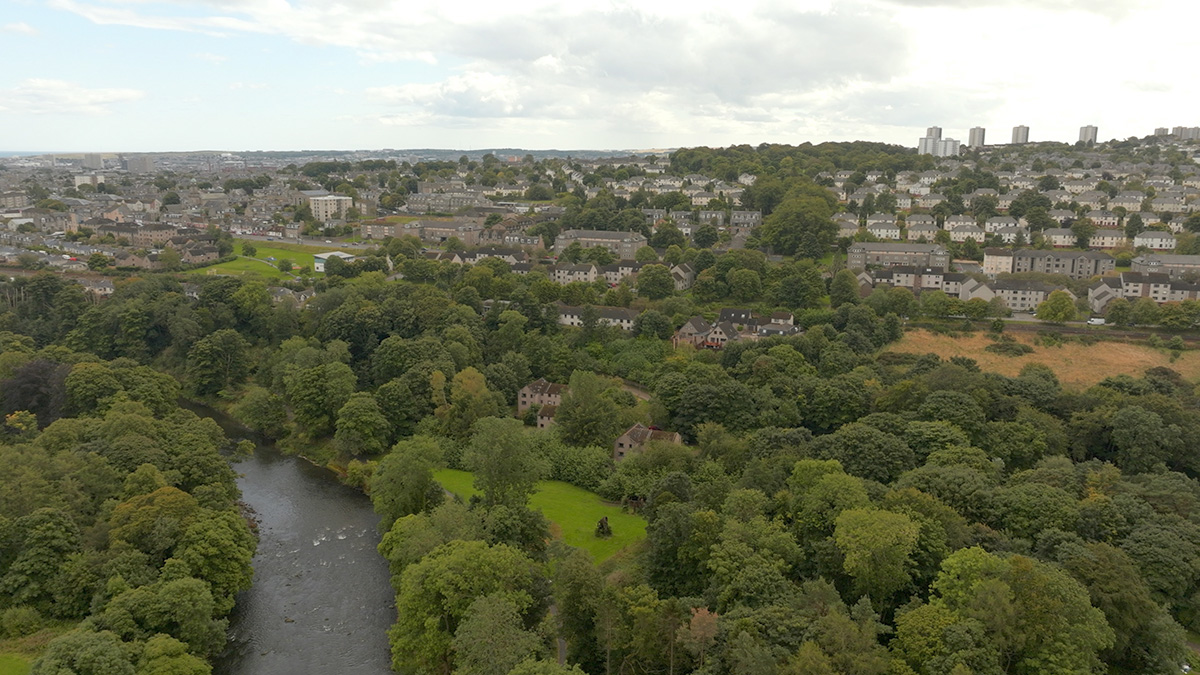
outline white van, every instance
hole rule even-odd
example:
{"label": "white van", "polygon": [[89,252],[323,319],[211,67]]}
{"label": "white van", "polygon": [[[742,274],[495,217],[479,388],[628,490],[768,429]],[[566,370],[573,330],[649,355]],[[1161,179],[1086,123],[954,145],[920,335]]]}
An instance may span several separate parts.
{"label": "white van", "polygon": [[1105,318],[1101,317],[1092,317],[1087,320],[1087,325],[1098,326],[1102,326],[1106,324]]}

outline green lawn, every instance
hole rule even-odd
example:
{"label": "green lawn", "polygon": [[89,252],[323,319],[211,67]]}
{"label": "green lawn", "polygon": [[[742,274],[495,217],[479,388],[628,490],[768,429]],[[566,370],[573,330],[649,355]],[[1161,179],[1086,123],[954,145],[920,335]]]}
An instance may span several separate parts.
{"label": "green lawn", "polygon": [[[587,550],[598,563],[644,538],[646,525],[642,518],[628,513],[618,506],[606,503],[596,494],[560,481],[542,481],[530,501],[530,507],[540,511],[553,523],[567,544]],[[435,472],[435,479],[450,492],[466,500],[477,492],[473,486],[473,474],[464,471],[446,469]],[[600,518],[607,516],[614,535],[606,540],[594,536],[595,527]]]}
{"label": "green lawn", "polygon": [[31,663],[25,659],[19,656],[10,654],[0,654],[0,675],[28,675],[31,668]]}
{"label": "green lawn", "polygon": [[313,254],[333,249],[304,246],[293,244],[277,244],[277,242],[271,242],[263,244],[254,241],[236,240],[236,252],[241,255],[243,243],[251,243],[256,249],[255,258],[263,260],[273,256],[276,260],[287,258],[300,267],[307,265],[311,267],[314,261]]}
{"label": "green lawn", "polygon": [[268,280],[282,280],[292,278],[278,270],[271,262],[249,258],[241,257],[234,260],[191,270],[187,273],[197,275],[214,274],[241,275],[256,275]]}
{"label": "green lawn", "polygon": [[[312,246],[279,242],[264,242],[252,240],[235,239],[235,252],[241,257],[243,245],[250,242],[256,249],[254,258],[240,257],[235,260],[193,270],[193,274],[257,275],[267,280],[285,280],[293,278],[274,267],[277,260],[288,259],[294,263],[294,268],[301,268],[307,266],[311,269],[314,263],[313,254],[333,250],[343,250],[333,246]],[[276,258],[271,262],[266,258]]]}

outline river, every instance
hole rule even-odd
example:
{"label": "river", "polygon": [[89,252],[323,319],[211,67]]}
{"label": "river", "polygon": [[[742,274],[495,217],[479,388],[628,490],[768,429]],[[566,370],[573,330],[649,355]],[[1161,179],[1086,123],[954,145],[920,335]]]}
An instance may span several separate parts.
{"label": "river", "polygon": [[[253,587],[239,595],[230,620],[228,649],[214,662],[216,675],[324,675],[332,673],[391,674],[387,631],[396,616],[387,563],[377,552],[379,519],[365,495],[338,482],[333,474],[302,459],[281,454],[269,445],[258,443],[254,455],[234,464],[243,501],[255,511],[260,539],[254,561]],[[231,438],[254,436],[226,415],[194,403],[181,402],[187,409],[217,421]]]}

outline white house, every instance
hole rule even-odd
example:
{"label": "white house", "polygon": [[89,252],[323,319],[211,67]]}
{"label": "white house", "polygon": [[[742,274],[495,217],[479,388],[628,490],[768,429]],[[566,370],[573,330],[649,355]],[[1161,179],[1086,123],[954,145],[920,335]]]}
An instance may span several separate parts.
{"label": "white house", "polygon": [[330,258],[336,257],[341,259],[347,263],[353,262],[356,257],[350,254],[339,251],[314,254],[314,271],[318,273],[324,273],[326,261]]}

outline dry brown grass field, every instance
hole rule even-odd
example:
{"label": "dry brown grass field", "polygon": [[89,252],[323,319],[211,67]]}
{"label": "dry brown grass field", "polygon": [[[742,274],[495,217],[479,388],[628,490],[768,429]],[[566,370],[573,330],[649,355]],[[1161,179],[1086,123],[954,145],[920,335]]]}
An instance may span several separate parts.
{"label": "dry brown grass field", "polygon": [[921,330],[905,332],[902,340],[888,347],[887,351],[921,354],[934,353],[945,359],[960,356],[975,359],[983,370],[1015,377],[1024,365],[1031,363],[1045,364],[1054,370],[1063,386],[1072,389],[1086,389],[1108,376],[1122,374],[1140,376],[1148,369],[1159,366],[1171,368],[1193,382],[1200,378],[1200,350],[1185,351],[1172,363],[1170,350],[1118,342],[1098,342],[1092,345],[1084,345],[1077,342],[1067,342],[1059,346],[1047,347],[1034,344],[1035,334],[1011,333],[1016,341],[1033,346],[1034,353],[1013,357],[987,352],[984,348],[993,342],[983,332],[956,338]]}

